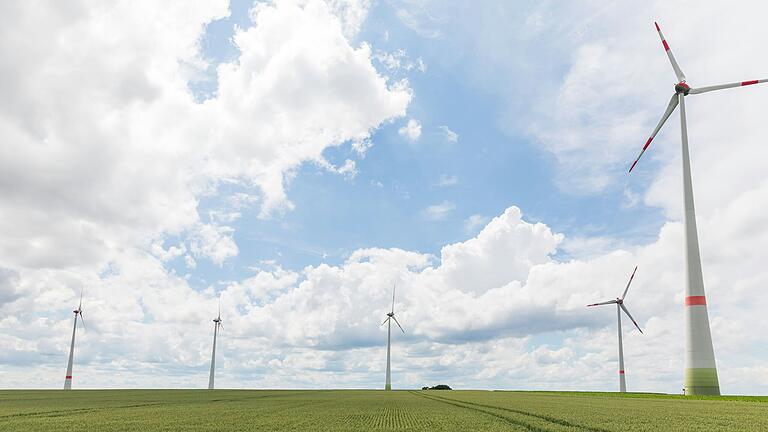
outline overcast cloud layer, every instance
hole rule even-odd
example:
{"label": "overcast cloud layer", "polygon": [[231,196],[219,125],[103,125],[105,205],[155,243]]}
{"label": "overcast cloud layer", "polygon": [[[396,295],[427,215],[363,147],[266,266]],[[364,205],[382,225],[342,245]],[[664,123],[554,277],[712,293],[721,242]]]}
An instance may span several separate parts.
{"label": "overcast cloud layer", "polygon": [[[181,258],[189,270],[203,262],[222,268],[240,252],[232,226],[243,208],[255,208],[260,218],[276,219],[293,210],[290,183],[308,163],[343,178],[353,179],[376,130],[389,126],[412,146],[429,132],[409,111],[416,95],[403,75],[373,60],[388,57],[358,37],[371,7],[370,1],[303,1],[258,2],[250,11],[251,26],[235,30],[236,60],[216,65],[217,92],[201,102],[189,88],[210,68],[199,46],[207,24],[228,16],[228,2],[50,2],[44,7],[21,1],[0,4],[0,256],[0,388],[61,386],[74,307],[82,289],[87,330],[77,335],[75,387],[202,387],[209,362],[212,312],[221,294],[223,325],[216,383],[222,387],[277,388],[382,387],[386,330],[380,325],[388,309],[393,283],[399,288],[395,310],[407,333],[394,335],[393,385],[402,388],[447,382],[458,388],[615,389],[616,352],[614,310],[586,310],[585,304],[617,297],[635,265],[640,269],[626,302],[646,334],[625,329],[625,350],[630,390],[680,392],[683,366],[683,270],[678,120],[674,115],[631,178],[624,172],[667,104],[674,78],[651,24],[657,16],[693,86],[768,77],[768,61],[757,48],[768,36],[758,4],[743,8],[694,3],[689,7],[649,4],[630,14],[621,6],[587,0],[560,11],[551,5],[523,18],[529,40],[564,34],[562,13],[580,24],[566,69],[512,121],[557,168],[557,185],[575,196],[618,188],[640,197],[626,205],[659,207],[667,219],[651,243],[617,247],[613,238],[571,238],[529,218],[512,202],[499,215],[472,215],[464,240],[445,245],[438,255],[395,248],[366,247],[351,252],[344,262],[289,269],[278,261],[259,263],[250,276],[198,288],[168,263]],[[760,253],[768,243],[768,179],[765,175],[768,87],[689,97],[689,124],[704,273],[722,389],[726,393],[768,393],[768,353],[765,348],[768,272]],[[448,29],[441,27],[441,4],[395,1],[396,14],[419,38],[439,40]],[[436,222],[450,216],[454,202],[425,201],[420,219]],[[351,156],[337,165],[326,160],[327,150],[344,147]],[[224,203],[214,214],[203,214],[200,202],[212,196]],[[447,126],[435,132],[454,145],[466,141]],[[503,56],[489,44],[477,54],[480,61]],[[528,96],[506,95],[510,114]],[[480,13],[465,15],[476,25],[489,17]],[[516,62],[494,64],[498,75]],[[717,33],[700,26],[717,22]],[[424,65],[411,69],[429,75]]]}

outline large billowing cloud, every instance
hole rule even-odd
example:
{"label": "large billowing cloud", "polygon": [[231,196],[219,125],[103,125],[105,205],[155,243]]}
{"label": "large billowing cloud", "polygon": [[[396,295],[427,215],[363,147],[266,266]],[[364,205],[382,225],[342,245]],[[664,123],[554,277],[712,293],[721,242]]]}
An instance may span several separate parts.
{"label": "large billowing cloud", "polygon": [[188,232],[205,245],[195,248],[198,254],[219,262],[237,252],[224,228],[206,226],[196,211],[200,197],[215,190],[220,181],[233,182],[259,189],[263,216],[292,206],[285,193],[286,180],[302,162],[315,162],[329,167],[322,154],[326,148],[363,140],[384,121],[404,114],[411,95],[404,82],[389,82],[372,67],[369,46],[352,47],[345,36],[342,22],[323,1],[287,2],[257,5],[251,12],[254,26],[236,31],[234,41],[241,54],[235,61],[218,66],[218,93],[212,98],[198,104],[186,85],[205,64],[197,48],[206,24],[227,14],[227,2],[162,2],[114,3],[91,2],[42,8],[23,2],[6,3],[2,16],[2,101],[0,105],[0,192],[3,202],[0,230],[5,238],[0,251],[0,262],[31,268],[105,264],[117,248],[135,246],[162,235]]}
{"label": "large billowing cloud", "polygon": [[[67,322],[51,322],[44,311],[72,304],[82,288],[87,290],[94,329],[114,329],[149,351],[179,333],[156,325],[149,345],[138,343],[147,323],[196,319],[187,313],[198,308],[201,295],[162,263],[183,254],[191,267],[201,258],[220,265],[239,252],[227,223],[238,214],[204,218],[197,210],[201,199],[218,193],[218,185],[236,183],[256,197],[236,202],[257,204],[265,218],[293,207],[286,193],[287,182],[302,163],[311,163],[340,174],[354,174],[354,160],[336,168],[324,159],[323,150],[350,143],[360,152],[372,132],[383,123],[404,115],[412,95],[406,81],[390,81],[373,67],[370,46],[350,44],[367,14],[368,2],[308,0],[255,4],[251,12],[252,26],[236,30],[233,40],[240,53],[231,63],[217,65],[218,91],[206,101],[198,102],[188,87],[208,66],[198,47],[208,22],[228,16],[228,2],[80,2],[40,4],[6,1],[0,8],[0,137],[0,230],[1,308],[16,311],[2,326],[10,329],[17,318],[35,319],[39,329],[67,327]],[[46,357],[54,348],[43,340],[3,332],[5,342],[21,352],[35,351]]]}

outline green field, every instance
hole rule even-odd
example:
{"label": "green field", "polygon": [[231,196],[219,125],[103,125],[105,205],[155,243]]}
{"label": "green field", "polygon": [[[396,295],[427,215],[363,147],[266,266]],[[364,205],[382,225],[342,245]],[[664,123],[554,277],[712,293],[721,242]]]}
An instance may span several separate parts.
{"label": "green field", "polygon": [[678,396],[635,394],[538,392],[440,391],[351,391],[161,390],[76,390],[71,392],[57,391],[0,391],[0,431],[41,431],[64,430],[92,431],[331,431],[390,430],[436,431],[689,431],[768,431],[768,397],[715,397],[685,398]]}

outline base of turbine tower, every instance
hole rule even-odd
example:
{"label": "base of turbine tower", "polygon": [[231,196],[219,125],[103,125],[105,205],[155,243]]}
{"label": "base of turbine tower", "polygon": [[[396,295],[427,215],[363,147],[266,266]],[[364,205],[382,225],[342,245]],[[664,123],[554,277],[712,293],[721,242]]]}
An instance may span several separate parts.
{"label": "base of turbine tower", "polygon": [[391,390],[391,386],[390,384],[386,384],[385,386],[385,390]]}
{"label": "base of turbine tower", "polygon": [[719,380],[718,382],[717,370],[714,368],[687,368],[685,371],[685,376],[684,395],[720,395]]}

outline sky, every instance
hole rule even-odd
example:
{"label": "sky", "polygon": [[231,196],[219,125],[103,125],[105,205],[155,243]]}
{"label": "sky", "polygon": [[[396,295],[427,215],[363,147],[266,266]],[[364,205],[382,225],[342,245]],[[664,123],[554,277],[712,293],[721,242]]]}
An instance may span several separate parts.
{"label": "sky", "polygon": [[[626,172],[666,107],[676,80],[653,26],[658,21],[692,87],[768,77],[768,60],[759,48],[768,37],[763,21],[767,6],[756,1],[738,8],[712,2],[339,0],[9,2],[0,3],[0,338],[0,388],[59,388],[63,385],[74,310],[82,292],[85,327],[77,330],[73,388],[205,388],[218,300],[224,325],[217,344],[217,386],[221,388],[381,388],[384,384],[386,329],[380,325],[389,310],[393,285],[397,285],[396,313],[406,332],[393,334],[393,388],[414,388],[442,383],[465,389],[615,390],[618,353],[614,310],[584,305],[618,297],[635,265],[639,269],[625,302],[645,333],[623,325],[628,390],[680,393],[684,366],[684,288],[679,121],[675,113],[630,176]],[[768,179],[765,175],[768,85],[690,96],[687,103],[693,177],[705,283],[721,389],[726,394],[768,394],[767,296],[768,272],[760,253],[768,244]]]}

